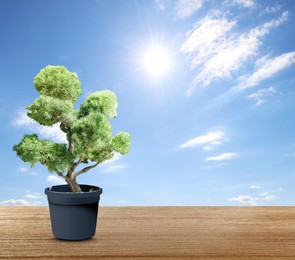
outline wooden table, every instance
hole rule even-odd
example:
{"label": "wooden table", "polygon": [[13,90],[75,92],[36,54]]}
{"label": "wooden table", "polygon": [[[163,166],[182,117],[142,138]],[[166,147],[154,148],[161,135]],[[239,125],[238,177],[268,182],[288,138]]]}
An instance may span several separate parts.
{"label": "wooden table", "polygon": [[96,236],[92,239],[86,241],[74,242],[58,240],[52,237],[48,207],[0,207],[0,258],[5,259],[120,259],[295,259],[295,207],[100,207]]}

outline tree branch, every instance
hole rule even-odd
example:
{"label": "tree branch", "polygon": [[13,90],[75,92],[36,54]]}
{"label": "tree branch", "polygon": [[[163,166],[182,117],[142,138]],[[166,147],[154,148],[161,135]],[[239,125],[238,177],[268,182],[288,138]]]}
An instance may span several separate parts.
{"label": "tree branch", "polygon": [[99,165],[100,162],[96,162],[96,163],[90,166],[86,167],[83,169],[74,174],[74,177],[76,177],[81,174],[86,172],[95,167]]}
{"label": "tree branch", "polygon": [[65,178],[65,177],[61,172],[56,169],[56,170],[53,171],[58,174],[60,177]]}
{"label": "tree branch", "polygon": [[73,173],[77,167],[83,160],[82,156],[77,162],[73,164],[69,171],[69,172]]}
{"label": "tree branch", "polygon": [[74,145],[72,142],[72,133],[70,129],[69,132],[69,144],[68,151],[70,155],[71,159],[73,155]]}
{"label": "tree branch", "polygon": [[[63,173],[56,169],[54,169],[54,172],[60,176],[60,177],[65,178],[65,175],[64,177]],[[42,164],[48,168],[48,164],[45,162],[39,162]]]}

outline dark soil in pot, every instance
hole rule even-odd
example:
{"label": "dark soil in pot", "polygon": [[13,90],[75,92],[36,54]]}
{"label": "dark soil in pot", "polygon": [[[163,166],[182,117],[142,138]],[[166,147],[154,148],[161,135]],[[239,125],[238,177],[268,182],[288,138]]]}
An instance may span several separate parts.
{"label": "dark soil in pot", "polygon": [[64,240],[83,240],[92,238],[95,235],[100,195],[103,189],[96,186],[86,185],[80,185],[82,192],[80,193],[72,193],[68,185],[59,185],[44,189],[48,199],[51,220],[52,232],[55,237]]}

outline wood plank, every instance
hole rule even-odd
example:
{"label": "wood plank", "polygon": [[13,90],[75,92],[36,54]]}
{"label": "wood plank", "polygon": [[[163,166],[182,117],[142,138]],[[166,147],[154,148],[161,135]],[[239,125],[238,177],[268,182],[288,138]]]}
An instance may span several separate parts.
{"label": "wood plank", "polygon": [[100,207],[96,236],[91,240],[76,242],[72,242],[55,239],[52,235],[48,207],[0,207],[0,258],[7,259],[85,259],[149,259],[295,259],[295,207]]}

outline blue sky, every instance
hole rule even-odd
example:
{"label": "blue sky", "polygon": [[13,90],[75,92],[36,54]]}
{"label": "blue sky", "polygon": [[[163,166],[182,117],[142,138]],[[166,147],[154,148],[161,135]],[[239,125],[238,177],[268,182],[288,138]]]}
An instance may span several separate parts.
{"label": "blue sky", "polygon": [[[0,150],[1,174],[0,205],[47,205],[44,188],[63,182],[40,165],[33,168],[21,161],[12,150],[13,145],[19,143],[25,133],[37,133],[40,137],[62,142],[64,138],[56,126],[50,128],[40,127],[26,116],[25,107],[32,103],[38,94],[33,85],[33,78],[46,65],[62,65],[77,73],[82,85],[83,94],[76,104],[77,108],[89,94],[97,90],[110,89],[116,93],[119,99],[118,118],[111,120],[113,132],[126,131],[132,135],[131,151],[128,155],[115,157],[110,161],[79,177],[78,182],[97,185],[104,188],[100,205],[129,205],[134,206],[157,205],[259,205],[294,205],[295,189],[295,119],[293,115],[295,108],[295,38],[295,2],[291,0],[282,1],[228,0],[157,0],[153,1],[133,0],[120,1],[110,0],[53,0],[49,1],[29,0],[25,1],[5,0],[0,3],[0,83],[1,91],[0,101],[1,137]],[[146,65],[147,55],[156,48],[160,49],[152,65]],[[160,69],[165,65],[167,69],[157,75],[153,69],[156,65]],[[162,53],[168,61],[163,65]]]}

